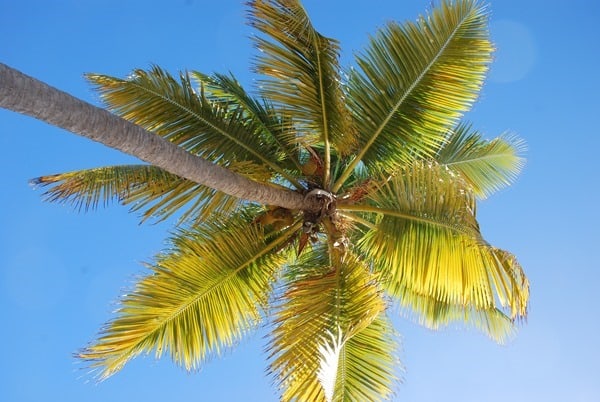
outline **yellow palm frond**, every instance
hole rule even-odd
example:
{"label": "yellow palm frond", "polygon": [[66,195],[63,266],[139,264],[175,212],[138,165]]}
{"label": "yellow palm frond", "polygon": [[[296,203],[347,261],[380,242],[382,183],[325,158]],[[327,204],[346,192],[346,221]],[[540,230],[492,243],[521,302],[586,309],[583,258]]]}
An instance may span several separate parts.
{"label": "yellow palm frond", "polygon": [[428,15],[418,19],[416,23],[406,23],[402,25],[392,22],[378,32],[372,39],[366,50],[357,60],[360,70],[351,74],[347,99],[358,129],[358,154],[335,185],[334,190],[340,189],[358,162],[389,171],[422,155],[433,155],[443,140],[445,134],[471,106],[476,99],[488,69],[493,49],[488,37],[486,9],[474,1],[468,0],[444,1]]}
{"label": "yellow palm frond", "polygon": [[[73,205],[78,210],[96,209],[101,203],[105,206],[113,199],[125,205],[131,205],[132,211],[142,211],[142,221],[152,218],[159,220],[164,220],[176,213],[180,214],[179,224],[200,222],[215,214],[226,214],[235,212],[243,201],[180,177],[155,166],[145,165],[122,165],[88,169],[40,177],[33,180],[34,185],[51,186],[44,194],[47,201],[60,202]],[[234,169],[244,170],[244,174],[256,179],[261,179],[260,171],[252,175],[252,167],[245,164],[231,164]]]}
{"label": "yellow palm frond", "polygon": [[[373,376],[367,369],[371,366],[384,373],[388,368],[388,360],[379,361],[375,357],[366,365],[358,356],[354,355],[355,360],[348,361],[344,352],[346,344],[358,334],[370,334],[364,332],[385,309],[385,303],[371,273],[366,266],[348,254],[333,266],[327,264],[327,252],[325,247],[321,246],[304,255],[300,261],[291,267],[287,276],[290,280],[277,308],[270,346],[271,358],[270,370],[282,392],[282,400],[314,401],[329,400],[334,396],[345,393],[347,388],[365,387],[367,393],[389,386],[394,378]],[[387,351],[393,349],[393,345],[385,347],[377,343],[376,348],[381,347]],[[352,351],[357,353],[353,342]],[[378,337],[373,337],[373,342],[378,341]],[[380,339],[388,339],[382,334]]]}
{"label": "yellow palm frond", "polygon": [[397,371],[400,367],[398,337],[390,321],[385,315],[381,314],[367,326],[355,334],[344,343],[338,367],[335,398],[334,396],[333,401],[370,401],[389,400],[393,395],[395,385],[398,381]]}
{"label": "yellow palm frond", "polygon": [[524,159],[521,155],[525,149],[525,142],[513,136],[503,136],[490,140],[484,140],[479,133],[473,130],[470,125],[462,123],[454,129],[449,131],[449,135],[435,157],[436,161],[461,175],[464,180],[470,185],[477,196],[484,198],[503,187],[512,183],[521,170],[524,164]]}
{"label": "yellow palm frond", "polygon": [[267,239],[260,227],[250,224],[248,219],[238,216],[222,222],[216,221],[178,232],[172,240],[172,248],[165,254],[159,255],[151,266],[152,273],[140,281],[132,292],[124,296],[116,317],[105,326],[98,340],[80,353],[79,357],[90,362],[91,366],[101,370],[100,378],[104,379],[122,368],[127,361],[141,353],[149,353],[154,349],[157,358],[168,351],[174,361],[190,370],[198,368],[210,355],[217,355],[224,349],[230,347],[261,321],[263,312],[266,308],[272,286],[287,257],[285,253],[273,252],[289,240],[290,232],[284,231]]}
{"label": "yellow palm frond", "polygon": [[329,187],[330,152],[332,147],[342,155],[349,152],[355,140],[350,123],[349,115],[343,103],[344,96],[339,75],[339,47],[337,41],[325,37],[316,31],[299,1],[293,0],[257,0],[250,2],[250,24],[264,35],[255,38],[256,44],[261,52],[256,61],[256,71],[270,77],[260,82],[260,90],[264,97],[272,100],[279,108],[293,116],[302,143],[313,145],[321,142],[324,147],[324,187]]}
{"label": "yellow palm frond", "polygon": [[395,297],[403,311],[403,315],[430,329],[436,330],[451,325],[460,327],[467,326],[479,330],[499,344],[503,344],[512,338],[516,331],[515,322],[501,310],[495,307],[479,309],[469,305],[453,304],[442,301],[432,296],[423,296],[408,288],[396,285],[393,292]]}
{"label": "yellow palm frond", "polygon": [[[371,226],[365,233],[359,244],[360,249],[374,263],[375,267],[382,275],[387,291],[399,298],[405,295],[407,289],[414,294],[433,299],[450,306],[460,306],[478,311],[489,311],[499,306],[506,309],[511,319],[526,317],[529,292],[528,282],[517,260],[509,253],[491,246],[482,238],[475,215],[475,200],[468,185],[450,171],[433,164],[416,163],[409,169],[402,170],[376,192],[369,195],[370,205],[339,206],[343,210],[365,212]],[[419,311],[428,311],[418,306]]]}

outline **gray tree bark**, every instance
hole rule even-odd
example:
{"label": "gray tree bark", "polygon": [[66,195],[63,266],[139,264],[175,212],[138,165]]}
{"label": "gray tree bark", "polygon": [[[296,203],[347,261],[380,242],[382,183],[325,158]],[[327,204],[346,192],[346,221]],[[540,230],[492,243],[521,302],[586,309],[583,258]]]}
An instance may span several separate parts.
{"label": "gray tree bark", "polygon": [[290,209],[316,209],[314,200],[290,190],[286,190],[255,182],[192,154],[162,138],[105,110],[92,105],[20,72],[0,62],[0,107],[32,117],[126,153],[194,182],[213,188],[238,198],[267,205],[275,205]]}

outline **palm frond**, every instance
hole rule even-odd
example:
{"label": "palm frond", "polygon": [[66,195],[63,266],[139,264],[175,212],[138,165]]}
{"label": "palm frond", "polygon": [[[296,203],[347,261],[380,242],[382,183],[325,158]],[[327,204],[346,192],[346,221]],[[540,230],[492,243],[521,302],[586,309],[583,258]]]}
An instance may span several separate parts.
{"label": "palm frond", "polygon": [[277,113],[268,99],[257,100],[249,95],[233,75],[225,75],[216,73],[210,76],[195,71],[190,74],[204,89],[206,97],[216,102],[225,102],[231,108],[236,108],[243,111],[242,117],[248,119],[256,128],[257,134],[268,144],[278,149],[279,154],[277,160],[284,168],[301,170],[300,164],[297,158],[297,142],[296,133],[291,120]]}
{"label": "palm frond", "polygon": [[403,311],[404,316],[430,329],[437,330],[450,325],[467,326],[479,330],[498,343],[503,344],[512,338],[516,331],[514,321],[498,308],[494,307],[479,309],[467,305],[453,304],[441,301],[435,297],[422,295],[406,287],[396,286],[394,290],[394,295]]}
{"label": "palm frond", "polygon": [[251,25],[264,35],[254,38],[260,53],[256,61],[256,71],[270,77],[260,82],[260,90],[264,97],[272,100],[283,110],[289,112],[297,124],[302,142],[311,145],[322,142],[324,146],[325,181],[324,186],[329,187],[328,178],[330,166],[330,145],[343,155],[353,147],[354,137],[350,123],[349,115],[343,103],[344,94],[341,88],[339,73],[339,47],[337,41],[325,37],[316,31],[299,1],[293,0],[257,0],[250,2],[249,20]]}
{"label": "palm frond", "polygon": [[509,136],[503,136],[490,140],[483,139],[480,134],[472,129],[470,125],[462,123],[449,132],[447,139],[437,153],[435,158],[438,163],[448,167],[462,176],[465,181],[470,185],[477,196],[484,198],[496,191],[512,183],[521,170],[524,164],[524,159],[520,155],[525,151],[525,142],[518,138]]}
{"label": "palm frond", "polygon": [[364,213],[373,226],[367,230],[359,243],[360,250],[373,261],[377,270],[382,274],[386,289],[397,298],[403,297],[407,289],[414,294],[433,299],[451,306],[460,306],[478,311],[489,311],[499,306],[506,310],[511,319],[522,318],[526,316],[529,293],[528,282],[514,256],[487,243],[481,235],[475,214],[475,200],[468,185],[450,171],[434,164],[414,163],[411,168],[399,172],[378,191],[369,195],[370,205],[342,205],[337,208]]}
{"label": "palm frond", "polygon": [[286,259],[286,254],[273,252],[287,241],[293,228],[279,233],[275,237],[266,238],[260,227],[252,224],[248,218],[239,215],[222,222],[215,221],[186,230],[180,230],[172,240],[171,249],[166,253],[158,256],[150,268],[152,273],[141,280],[132,292],[125,295],[117,312],[117,317],[105,326],[98,340],[80,353],[79,357],[90,362],[91,366],[101,370],[99,377],[104,379],[121,369],[126,362],[140,353],[149,353],[154,349],[157,358],[168,351],[174,361],[189,370],[196,369],[210,357],[233,345],[260,322],[268,301],[272,285]]}
{"label": "palm frond", "polygon": [[375,167],[389,171],[420,156],[432,156],[439,147],[448,128],[454,126],[463,113],[469,109],[477,97],[489,65],[493,49],[488,37],[486,9],[475,1],[469,0],[444,1],[427,16],[419,18],[417,22],[402,25],[392,22],[378,32],[362,55],[357,60],[360,71],[351,72],[349,83],[348,102],[358,129],[358,154],[343,176],[335,183],[334,190],[339,189],[356,164],[362,161],[369,167]]}
{"label": "palm frond", "polygon": [[[96,209],[100,204],[107,205],[112,199],[124,205],[131,205],[132,211],[142,211],[142,221],[153,218],[159,221],[166,219],[176,213],[180,213],[179,224],[200,222],[215,214],[230,214],[239,208],[243,201],[236,198],[182,178],[157,167],[148,165],[122,165],[88,169],[40,177],[33,180],[35,185],[50,186],[43,195],[47,201],[60,202],[73,205],[78,210]],[[233,169],[244,170],[243,174],[249,174],[253,179],[251,167],[246,164],[239,166],[233,164]],[[255,172],[257,177],[261,174]]]}
{"label": "palm frond", "polygon": [[363,360],[347,361],[343,346],[370,325],[386,308],[373,276],[365,265],[349,255],[333,266],[329,265],[326,247],[320,246],[307,253],[294,265],[290,267],[287,277],[291,281],[287,286],[278,306],[270,346],[270,370],[282,392],[282,399],[286,401],[293,400],[313,401],[326,400],[334,387],[336,395],[361,386],[365,387],[365,392],[373,392],[389,385],[393,378],[380,378],[365,371],[372,365],[378,373],[388,370],[387,360],[379,361],[376,357],[367,364],[353,364]]}
{"label": "palm frond", "polygon": [[172,141],[192,153],[215,162],[224,161],[250,161],[270,167],[275,172],[281,173],[285,171],[275,162],[278,158],[278,150],[265,145],[253,126],[234,108],[228,108],[221,102],[212,102],[202,94],[202,87],[198,94],[192,86],[189,75],[181,73],[179,82],[167,72],[155,66],[149,71],[138,69],[127,79],[120,79],[104,75],[88,74],[87,79],[93,83],[110,110],[122,117]]}
{"label": "palm frond", "polygon": [[398,381],[397,371],[400,365],[398,354],[399,350],[398,337],[389,318],[382,314],[367,326],[345,342],[341,354],[343,360],[338,367],[336,390],[337,401],[367,401],[388,400],[392,398],[395,385]]}

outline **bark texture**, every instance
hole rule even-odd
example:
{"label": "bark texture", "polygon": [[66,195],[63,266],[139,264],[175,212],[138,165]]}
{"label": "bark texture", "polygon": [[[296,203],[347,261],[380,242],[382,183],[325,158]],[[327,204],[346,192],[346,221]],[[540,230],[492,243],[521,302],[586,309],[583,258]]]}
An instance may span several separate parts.
{"label": "bark texture", "polygon": [[277,188],[255,182],[192,154],[156,135],[103,109],[99,108],[22,73],[0,62],[0,107],[32,117],[124,152],[182,177],[245,200],[292,209],[315,209],[314,201],[296,192]]}

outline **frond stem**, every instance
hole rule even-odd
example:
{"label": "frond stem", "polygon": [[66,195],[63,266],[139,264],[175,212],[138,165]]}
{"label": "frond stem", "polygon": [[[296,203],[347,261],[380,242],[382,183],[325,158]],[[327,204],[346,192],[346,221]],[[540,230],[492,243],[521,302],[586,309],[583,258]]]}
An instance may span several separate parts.
{"label": "frond stem", "polygon": [[342,217],[360,224],[369,228],[370,229],[376,229],[377,226],[371,222],[365,219],[361,218],[356,215],[352,214],[342,213],[338,211],[338,215]]}
{"label": "frond stem", "polygon": [[328,127],[328,121],[326,109],[326,104],[324,94],[323,75],[320,57],[320,51],[318,45],[318,39],[316,34],[313,35],[313,40],[316,52],[319,82],[319,92],[321,99],[321,105],[323,121],[324,160],[323,186],[325,190],[329,190],[331,186],[330,179],[330,168],[331,163],[330,158],[330,147]]}

